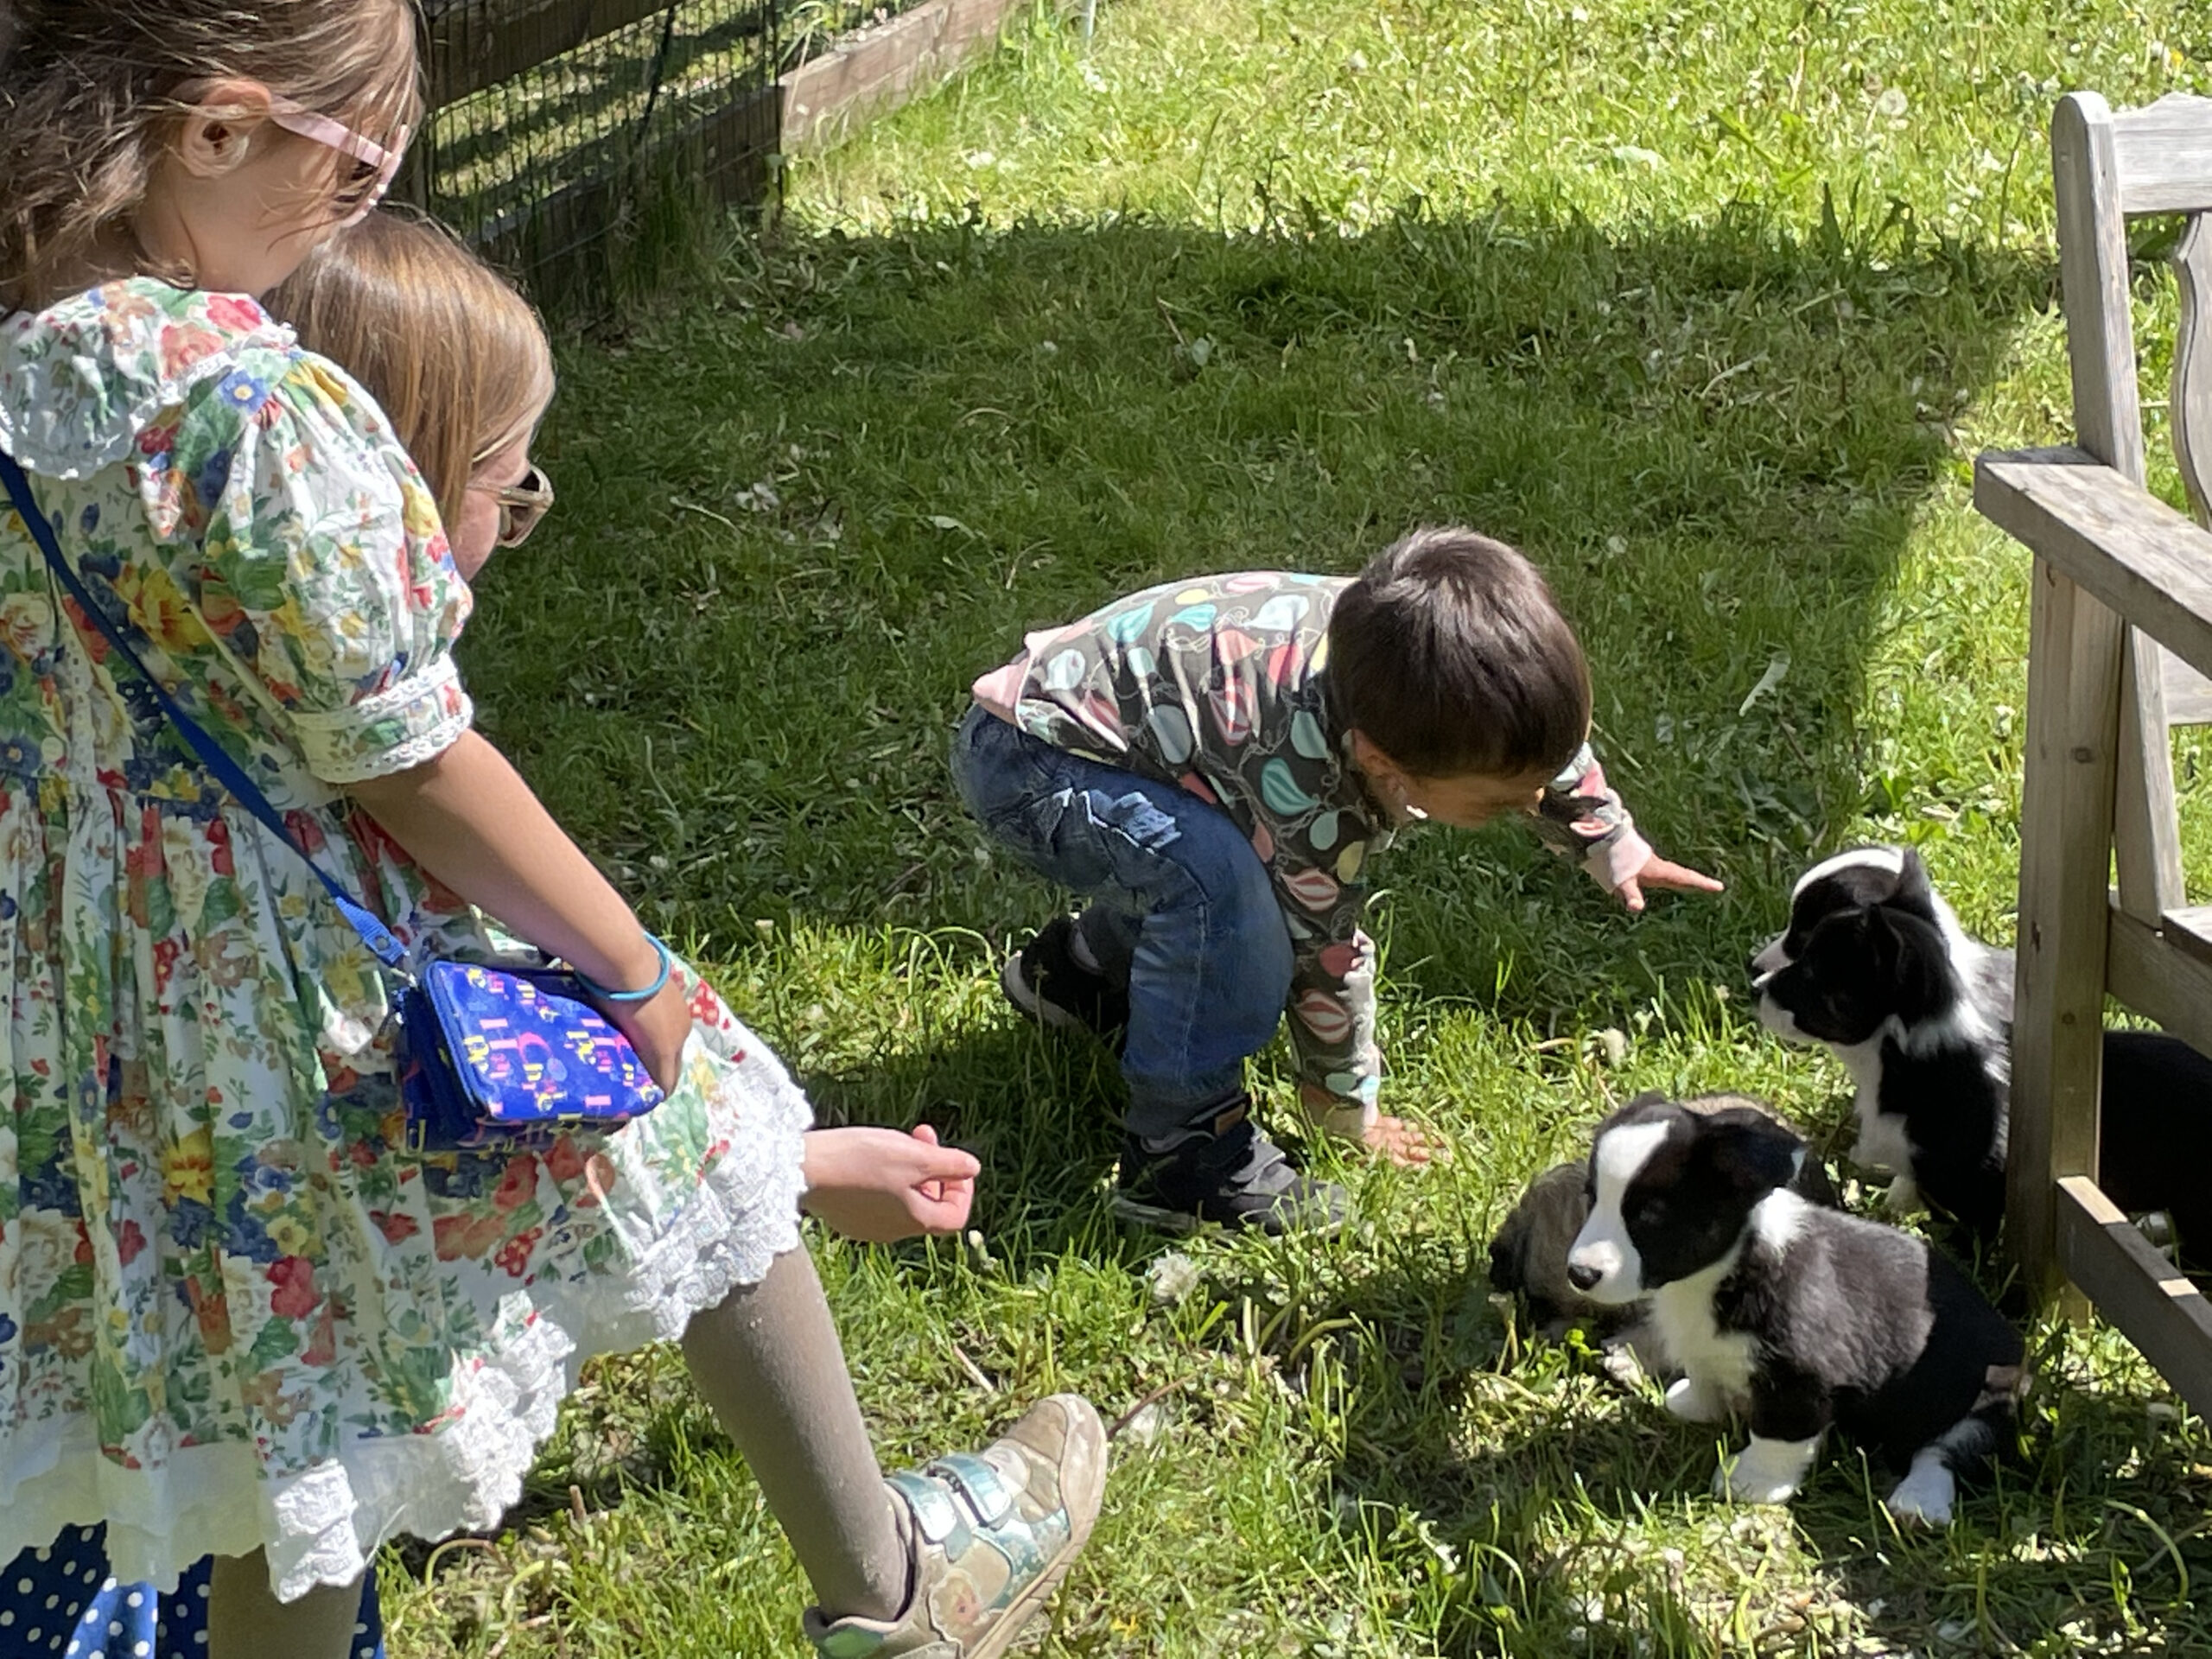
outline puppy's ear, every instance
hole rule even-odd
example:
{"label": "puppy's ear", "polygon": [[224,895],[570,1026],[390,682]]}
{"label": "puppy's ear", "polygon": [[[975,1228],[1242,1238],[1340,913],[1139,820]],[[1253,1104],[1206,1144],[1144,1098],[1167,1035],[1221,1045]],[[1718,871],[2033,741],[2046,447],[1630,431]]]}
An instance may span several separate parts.
{"label": "puppy's ear", "polygon": [[1870,952],[1883,978],[1895,988],[1897,1013],[1909,1021],[1941,1014],[1950,1001],[1951,982],[1947,949],[1939,928],[1918,916],[1887,905],[1875,907],[1865,914]]}
{"label": "puppy's ear", "polygon": [[1916,849],[1907,846],[1902,849],[1898,884],[1888,903],[1932,922],[1936,915],[1932,883],[1923,861]]}
{"label": "puppy's ear", "polygon": [[1751,1109],[1771,1119],[1778,1115],[1751,1096],[1731,1092],[1719,1092],[1689,1097],[1681,1103],[1685,1109],[1699,1115],[1709,1116],[1726,1110],[1737,1109]]}
{"label": "puppy's ear", "polygon": [[1756,1109],[1743,1107],[1721,1109],[1706,1117],[1698,1141],[1699,1154],[1740,1193],[1751,1198],[1786,1185],[1794,1178],[1806,1150],[1804,1142],[1789,1130]]}
{"label": "puppy's ear", "polygon": [[1516,1217],[1507,1223],[1489,1246],[1489,1281],[1492,1289],[1499,1294],[1526,1290],[1526,1279],[1522,1268],[1521,1243],[1528,1230],[1525,1226],[1516,1228]]}

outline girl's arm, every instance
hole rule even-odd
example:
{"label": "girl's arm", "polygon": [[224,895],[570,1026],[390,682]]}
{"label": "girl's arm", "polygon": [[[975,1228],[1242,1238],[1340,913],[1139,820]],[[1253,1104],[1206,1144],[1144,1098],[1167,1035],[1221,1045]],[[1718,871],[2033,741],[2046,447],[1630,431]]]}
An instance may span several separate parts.
{"label": "girl's arm", "polygon": [[[659,960],[627,904],[571,841],[497,748],[472,729],[431,760],[416,767],[349,785],[350,793],[427,872],[521,937],[603,985],[620,988],[650,983]],[[926,1125],[909,1135],[882,1128],[813,1130],[805,1138],[806,1208],[849,1237],[885,1241],[958,1230],[968,1220],[979,1164],[970,1154],[941,1146]],[[642,1005],[604,1004],[664,1090],[674,1086],[692,1019],[685,999],[674,983]]]}
{"label": "girl's arm", "polygon": [[[613,988],[643,988],[658,973],[658,956],[628,905],[567,836],[502,754],[473,728],[422,766],[346,785],[347,791],[429,874],[529,943],[568,962],[591,981]],[[643,1004],[606,1004],[604,1011],[630,1039],[650,1073],[664,1090],[673,1086],[690,1022],[685,999],[672,983]]]}

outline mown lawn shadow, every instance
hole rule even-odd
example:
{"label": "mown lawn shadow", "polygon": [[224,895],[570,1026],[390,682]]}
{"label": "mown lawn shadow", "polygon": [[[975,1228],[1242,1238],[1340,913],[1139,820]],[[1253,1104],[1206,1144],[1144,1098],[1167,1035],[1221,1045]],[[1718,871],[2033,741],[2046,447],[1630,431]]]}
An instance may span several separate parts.
{"label": "mown lawn shadow", "polygon": [[[1552,1027],[1588,1007],[1593,989],[1738,980],[1745,946],[1775,922],[1783,887],[1866,805],[1865,662],[1903,547],[1937,481],[1963,464],[1949,423],[1995,376],[2017,322],[2050,301],[2053,274],[2040,260],[1928,242],[1896,218],[1795,240],[1751,213],[1616,232],[1504,200],[1488,219],[1438,219],[1415,211],[1358,238],[1227,238],[1135,222],[790,239],[730,270],[722,288],[573,362],[542,447],[564,506],[529,552],[492,567],[463,652],[485,726],[666,931],[730,937],[760,919],[1020,932],[1052,911],[1052,895],[983,849],[948,785],[944,745],[975,675],[1008,657],[1024,632],[1171,575],[1252,565],[1347,571],[1414,524],[1460,519],[1518,542],[1547,569],[1584,637],[1598,680],[1598,741],[1643,824],[1669,852],[1731,880],[1721,900],[1662,900],[1632,927],[1522,835],[1424,833],[1378,866],[1393,986]],[[1977,637],[1962,629],[1943,676],[1972,677]]]}

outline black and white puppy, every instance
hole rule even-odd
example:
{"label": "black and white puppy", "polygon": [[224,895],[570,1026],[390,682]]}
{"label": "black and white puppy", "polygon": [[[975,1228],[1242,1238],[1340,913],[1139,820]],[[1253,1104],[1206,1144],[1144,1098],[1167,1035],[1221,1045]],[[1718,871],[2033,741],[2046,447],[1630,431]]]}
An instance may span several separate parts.
{"label": "black and white puppy", "polygon": [[1856,1084],[1857,1162],[1894,1173],[1888,1204],[1901,1212],[1931,1201],[1982,1236],[1993,1236],[2004,1207],[2012,958],[1969,938],[1933,888],[1919,855],[1910,848],[1870,847],[1841,853],[1808,870],[1793,889],[1789,927],[1751,960],[1760,1021],[1784,1039],[1825,1045],[1836,1052]]}
{"label": "black and white puppy", "polygon": [[1569,1279],[1583,1295],[1615,1306],[1649,1297],[1650,1324],[1663,1354],[1684,1373],[1666,1392],[1668,1409],[1683,1420],[1707,1424],[1738,1412],[1748,1419],[1749,1446],[1720,1463],[1714,1491],[1736,1501],[1783,1503],[1802,1484],[1828,1427],[1836,1427],[1902,1478],[1885,1502],[1897,1517],[1941,1525],[1950,1519],[1958,1475],[1979,1470],[2008,1439],[2024,1381],[2022,1338],[1944,1256],[1902,1230],[1809,1204],[1786,1189],[1806,1153],[1802,1141],[1758,1111],[1736,1109],[1702,1115],[1647,1096],[1618,1109],[1600,1125],[1589,1163],[1590,1215],[1569,1253]]}
{"label": "black and white puppy", "polygon": [[[1590,1213],[1586,1159],[1554,1166],[1533,1179],[1489,1243],[1489,1277],[1493,1291],[1518,1295],[1528,1309],[1531,1331],[1554,1342],[1576,1325],[1608,1346],[1630,1331],[1642,1312],[1637,1306],[1602,1305],[1579,1292],[1569,1280],[1567,1255]],[[1808,1156],[1790,1179],[1790,1189],[1811,1203],[1834,1208],[1840,1201],[1821,1161]],[[1708,1113],[1732,1109],[1767,1110],[1763,1103],[1740,1095],[1716,1094],[1681,1101],[1686,1110]]]}
{"label": "black and white puppy", "polygon": [[[1859,1133],[1854,1159],[1896,1173],[1888,1203],[1900,1211],[1928,1201],[1986,1240],[1993,1237],[2004,1211],[2014,956],[1967,937],[1913,849],[1876,845],[1840,854],[1814,867],[1796,883],[1788,929],[1751,959],[1761,1021],[1783,1039],[1830,1046],[1853,1077]],[[2101,1125],[2101,1182],[2118,1206],[2132,1213],[2167,1211],[2184,1255],[2212,1266],[2212,1185],[2201,1176],[2212,1164],[2212,1063],[2179,1039],[2143,1032],[2107,1032]]]}

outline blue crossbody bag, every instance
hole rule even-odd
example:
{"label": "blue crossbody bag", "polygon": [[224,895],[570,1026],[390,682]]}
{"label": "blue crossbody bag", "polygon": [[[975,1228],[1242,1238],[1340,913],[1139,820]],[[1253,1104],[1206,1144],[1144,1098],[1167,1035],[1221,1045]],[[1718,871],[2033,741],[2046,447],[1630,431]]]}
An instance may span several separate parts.
{"label": "blue crossbody bag", "polygon": [[353,897],[312,858],[253,780],[154,676],[66,560],[18,463],[0,451],[0,482],[64,589],[123,659],[141,677],[175,728],[215,780],[305,863],[365,946],[399,982],[391,1011],[397,1027],[395,1056],[410,1148],[419,1151],[488,1150],[547,1144],[569,1128],[613,1129],[654,1109],[664,1097],[628,1040],[599,1013],[580,976],[562,969],[516,969],[434,957],[411,969],[408,953],[382,920]]}

